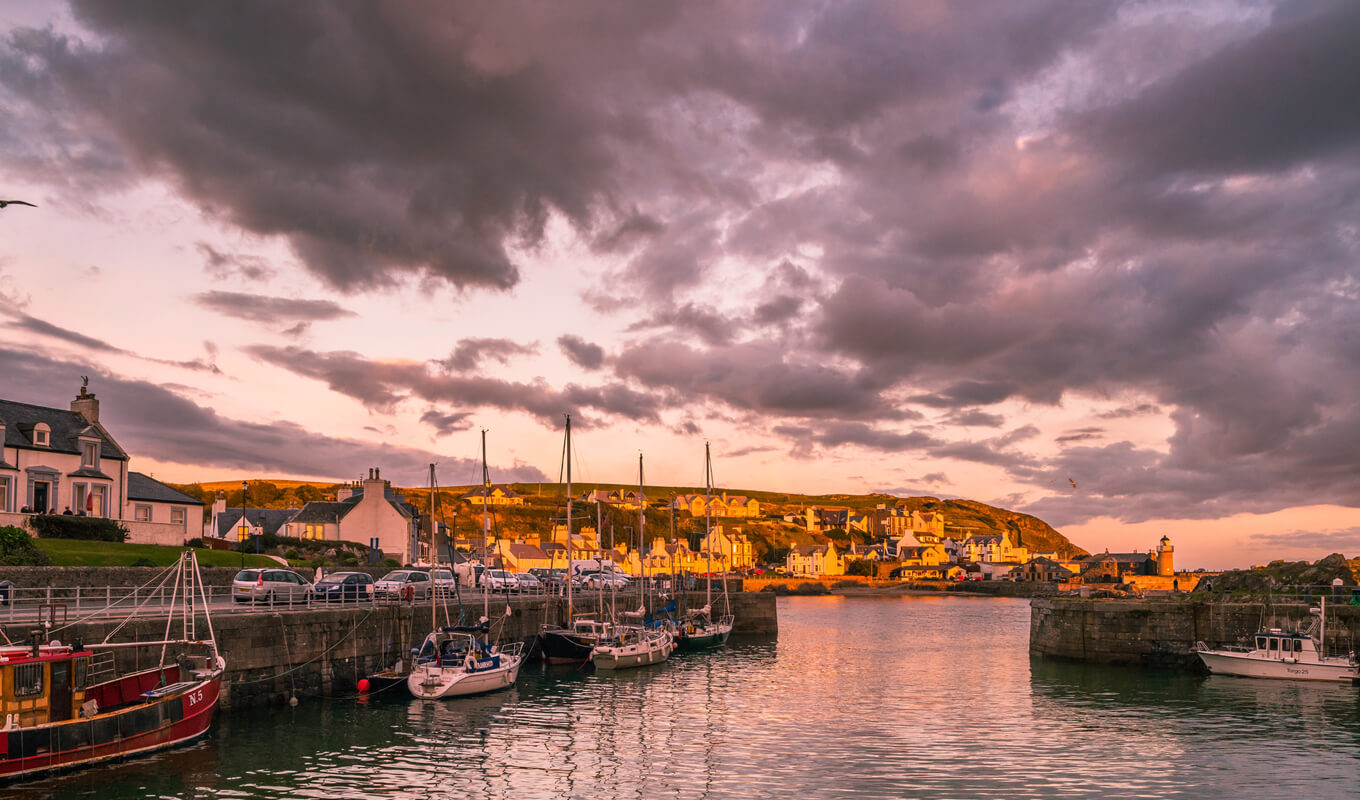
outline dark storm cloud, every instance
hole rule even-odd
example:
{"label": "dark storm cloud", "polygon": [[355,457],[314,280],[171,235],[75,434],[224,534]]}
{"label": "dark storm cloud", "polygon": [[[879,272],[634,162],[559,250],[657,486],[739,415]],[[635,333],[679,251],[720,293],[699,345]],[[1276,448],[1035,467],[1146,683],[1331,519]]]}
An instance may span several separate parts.
{"label": "dark storm cloud", "polygon": [[577,335],[566,334],[558,337],[557,342],[561,350],[573,364],[589,370],[599,369],[604,364],[605,354],[603,348],[596,344],[586,341]]}
{"label": "dark storm cloud", "polygon": [[1098,427],[1090,427],[1086,428],[1075,429],[1055,438],[1055,442],[1061,444],[1098,439],[1103,438],[1105,433],[1105,429]]}
{"label": "dark storm cloud", "polygon": [[[470,459],[449,459],[414,449],[325,436],[290,422],[257,423],[226,418],[159,385],[110,375],[92,364],[71,363],[0,348],[0,371],[14,382],[5,399],[61,408],[74,393],[81,375],[92,375],[90,388],[101,398],[101,421],[134,460],[142,457],[212,468],[248,470],[264,474],[279,473],[334,479],[379,465],[395,483],[418,486],[423,483],[428,464],[435,461],[471,475],[478,466]],[[516,480],[541,480],[545,477],[535,468],[519,465],[504,471]]]}
{"label": "dark storm cloud", "polygon": [[436,409],[429,409],[421,416],[420,421],[430,426],[441,436],[446,436],[452,433],[471,429],[470,412],[448,413],[443,413]]}
{"label": "dark storm cloud", "polygon": [[948,422],[953,425],[971,427],[989,427],[998,428],[1004,426],[1005,418],[1000,415],[987,413],[976,409],[951,414],[947,418]]}
{"label": "dark storm cloud", "polygon": [[355,316],[354,312],[350,311],[331,301],[276,297],[214,290],[193,296],[193,301],[200,306],[222,315],[264,324],[309,323]]}
{"label": "dark storm cloud", "polygon": [[263,259],[254,256],[221,252],[208,243],[200,241],[195,243],[195,247],[204,256],[204,270],[209,276],[219,280],[225,280],[237,276],[250,281],[266,281],[273,277],[275,272]]}
{"label": "dark storm cloud", "polygon": [[526,412],[547,426],[558,427],[564,413],[574,413],[583,425],[592,425],[592,417],[581,415],[586,410],[642,422],[658,423],[662,405],[657,397],[614,384],[592,387],[569,384],[558,391],[539,381],[528,383],[495,378],[447,373],[442,362],[376,361],[354,352],[319,352],[297,347],[278,347],[259,345],[245,349],[253,357],[301,376],[324,382],[332,390],[355,399],[370,408],[389,413],[410,397],[431,403],[460,407],[483,407]]}
{"label": "dark storm cloud", "polygon": [[[636,323],[644,338],[609,345],[618,379],[645,392],[438,374],[431,364],[383,363],[352,354],[257,348],[256,355],[382,409],[413,396],[438,406],[514,408],[554,422],[565,405],[652,421],[663,408],[728,415],[799,438],[801,447],[857,447],[886,452],[913,444],[914,405],[946,411],[920,452],[996,465],[1050,497],[1036,501],[1057,520],[1220,514],[1323,502],[1360,504],[1360,404],[1352,385],[1360,367],[1356,218],[1360,220],[1360,6],[1344,2],[1148,15],[1124,3],[1018,3],[680,4],[457,5],[77,4],[88,42],[47,30],[14,30],[0,44],[0,101],[11,114],[0,131],[0,158],[21,176],[91,174],[123,188],[134,170],[168,178],[212,216],[256,234],[284,236],[308,268],[338,288],[382,287],[415,274],[466,287],[508,288],[520,277],[508,254],[540,242],[548,215],[558,213],[615,266],[586,292],[593,310]],[[1070,440],[1051,457],[1052,439],[1022,429],[981,441],[958,439],[952,424],[1003,422],[978,406],[1050,406],[1114,397],[1140,398],[1104,419],[1167,415],[1174,430],[1164,451]],[[603,365],[603,354],[558,343],[580,366]]]}
{"label": "dark storm cloud", "polygon": [[523,345],[508,339],[486,338],[470,338],[459,341],[448,359],[436,362],[445,369],[460,372],[467,372],[476,370],[484,359],[490,359],[506,365],[512,357],[519,355],[531,355],[537,353],[537,345]]}
{"label": "dark storm cloud", "polygon": [[0,315],[8,315],[13,320],[4,324],[5,328],[31,333],[61,341],[96,353],[123,355],[147,361],[190,370],[221,374],[215,362],[217,351],[216,346],[209,342],[204,343],[209,357],[189,360],[162,359],[149,356],[141,356],[98,339],[54,324],[21,312],[7,312],[0,309]]}

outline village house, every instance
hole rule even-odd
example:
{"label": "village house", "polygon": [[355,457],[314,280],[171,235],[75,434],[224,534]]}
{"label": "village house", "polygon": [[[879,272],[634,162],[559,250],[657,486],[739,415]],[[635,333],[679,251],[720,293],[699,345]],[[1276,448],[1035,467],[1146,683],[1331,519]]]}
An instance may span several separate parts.
{"label": "village house", "polygon": [[498,553],[507,569],[516,572],[526,572],[532,568],[553,568],[553,560],[537,546],[505,540],[500,540],[498,548]]}
{"label": "village house", "polygon": [[786,559],[786,568],[790,575],[811,577],[845,575],[845,562],[843,557],[837,550],[833,542],[826,544],[800,545],[791,548]]}
{"label": "village house", "polygon": [[635,491],[625,491],[596,489],[584,494],[579,498],[579,502],[591,504],[599,503],[623,510],[631,510],[636,511],[645,505],[647,501],[646,494]]}
{"label": "village house", "polygon": [[917,510],[908,510],[900,505],[887,510],[886,520],[888,527],[887,535],[896,538],[912,537],[922,543],[940,543],[945,537],[945,520],[943,514],[936,512],[924,512]]}
{"label": "village house", "polygon": [[281,535],[297,538],[331,541],[345,541],[366,545],[403,564],[426,562],[430,559],[429,543],[419,540],[417,526],[417,514],[414,508],[382,478],[378,469],[370,469],[367,479],[339,490],[335,501],[312,501],[296,512],[288,512]]}
{"label": "village house", "polygon": [[967,569],[957,564],[942,563],[934,565],[904,565],[892,569],[889,574],[890,578],[904,581],[919,580],[959,580],[967,575]]}
{"label": "village house", "polygon": [[1034,582],[1059,582],[1071,580],[1074,574],[1050,558],[1042,556],[1038,556],[1029,560],[1013,571],[1012,577],[1017,581]]}
{"label": "village house", "polygon": [[[0,399],[0,497],[0,513],[76,513],[112,519],[124,519],[129,457],[99,422],[99,403],[83,385],[67,411]],[[5,524],[24,524],[15,519]]]}
{"label": "village house", "polygon": [[960,543],[959,559],[977,563],[1020,564],[1029,559],[1028,549],[1015,545],[1011,540],[1010,531],[1004,531],[999,534],[976,535],[970,536]]}
{"label": "village house", "polygon": [[203,526],[204,506],[202,502],[150,477],[137,472],[128,472],[127,507],[124,516],[138,522],[166,523],[179,529],[181,534],[178,541],[172,544],[181,544],[189,538],[199,536]]}
{"label": "village house", "polygon": [[701,551],[712,550],[715,560],[722,562],[724,571],[737,571],[749,569],[755,566],[754,546],[748,537],[739,531],[730,531],[718,526],[702,539],[700,545]]}
{"label": "village house", "polygon": [[755,499],[740,495],[729,495],[725,491],[720,495],[687,494],[677,495],[669,505],[677,511],[684,511],[695,517],[711,516],[721,518],[751,518],[759,516],[759,503]]}
{"label": "village house", "polygon": [[479,487],[463,494],[459,499],[474,506],[483,505],[483,498],[485,498],[485,504],[491,506],[523,505],[525,501],[524,497],[510,488],[497,486],[484,489]]}
{"label": "village house", "polygon": [[806,529],[810,532],[818,533],[830,530],[846,530],[851,509],[844,506],[812,506],[805,509],[804,513]]}
{"label": "village house", "polygon": [[919,545],[904,547],[899,546],[897,550],[897,557],[903,566],[921,566],[934,567],[951,562],[943,546],[936,544],[934,545]]}

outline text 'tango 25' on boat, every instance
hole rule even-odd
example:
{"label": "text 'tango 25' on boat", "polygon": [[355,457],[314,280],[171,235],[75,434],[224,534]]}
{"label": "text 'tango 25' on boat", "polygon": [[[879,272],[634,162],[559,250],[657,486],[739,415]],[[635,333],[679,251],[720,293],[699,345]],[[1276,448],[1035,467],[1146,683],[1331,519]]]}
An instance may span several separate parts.
{"label": "text 'tango 25' on boat", "polygon": [[1326,656],[1323,650],[1323,636],[1325,632],[1325,598],[1320,607],[1309,609],[1314,618],[1306,632],[1286,632],[1278,628],[1264,628],[1255,634],[1253,647],[1210,649],[1202,642],[1196,644],[1196,654],[1213,674],[1294,680],[1349,683],[1360,681],[1360,665],[1354,653],[1346,657]]}
{"label": "text 'tango 25' on boat", "polygon": [[[0,710],[5,720],[0,732],[0,781],[20,780],[51,771],[70,769],[157,751],[192,741],[208,731],[219,698],[220,680],[226,664],[217,651],[209,618],[207,639],[197,640],[194,629],[194,589],[197,584],[205,612],[207,608],[193,551],[186,551],[180,562],[162,578],[162,586],[172,574],[178,576],[167,633],[177,608],[183,610],[184,638],[149,642],[85,645],[42,644],[38,633],[30,646],[0,646]],[[112,648],[161,647],[162,666],[120,676],[115,675]],[[188,646],[195,652],[177,652],[172,664],[163,663],[169,645]]]}

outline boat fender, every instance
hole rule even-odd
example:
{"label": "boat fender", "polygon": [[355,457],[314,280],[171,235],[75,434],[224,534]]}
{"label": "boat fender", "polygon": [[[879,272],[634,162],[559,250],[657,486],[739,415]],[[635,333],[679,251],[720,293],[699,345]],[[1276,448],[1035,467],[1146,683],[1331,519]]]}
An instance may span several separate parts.
{"label": "boat fender", "polygon": [[476,661],[474,653],[470,652],[469,653],[466,659],[466,667],[467,671],[471,672],[475,670]]}

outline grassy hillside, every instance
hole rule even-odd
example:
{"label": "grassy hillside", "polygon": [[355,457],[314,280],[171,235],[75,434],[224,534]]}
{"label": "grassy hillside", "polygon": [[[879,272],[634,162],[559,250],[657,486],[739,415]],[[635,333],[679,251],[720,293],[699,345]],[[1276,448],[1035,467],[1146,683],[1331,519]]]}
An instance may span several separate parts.
{"label": "grassy hillside", "polygon": [[[860,513],[872,512],[879,504],[944,514],[947,535],[954,538],[1009,531],[1016,543],[1037,552],[1056,552],[1063,558],[1087,553],[1039,518],[969,500],[942,500],[932,497],[900,498],[883,494],[855,495],[813,495],[728,489],[728,495],[744,495],[760,501],[762,517],[754,520],[720,520],[721,524],[737,526],[752,539],[761,558],[779,558],[792,545],[826,542],[829,538],[843,545],[865,542],[861,534],[810,535],[802,525],[784,523],[781,518],[813,505],[846,506]],[[501,535],[522,534],[548,535],[554,520],[560,521],[565,513],[564,486],[554,483],[517,483],[510,486],[525,497],[525,505],[493,507],[493,530]],[[332,499],[340,484],[309,484],[302,481],[250,481],[246,501],[250,507],[282,508],[299,507],[309,500]],[[476,487],[469,486],[440,487],[436,501],[436,516],[451,526],[458,536],[475,538],[481,533],[481,510],[456,498]],[[670,538],[672,528],[696,546],[705,522],[680,513],[673,517],[665,508],[646,511],[647,540],[658,536]],[[637,542],[637,513],[605,508],[602,513],[601,527],[606,545],[613,541]],[[210,503],[218,491],[226,492],[228,508],[241,506],[240,482],[223,481],[175,487]],[[703,493],[703,487],[646,486],[644,490],[653,503],[663,503],[676,494]],[[578,497],[593,489],[635,491],[635,484],[573,483],[573,494]],[[430,491],[425,488],[398,489],[424,514],[430,507]],[[593,526],[596,509],[577,505],[574,512]]]}

